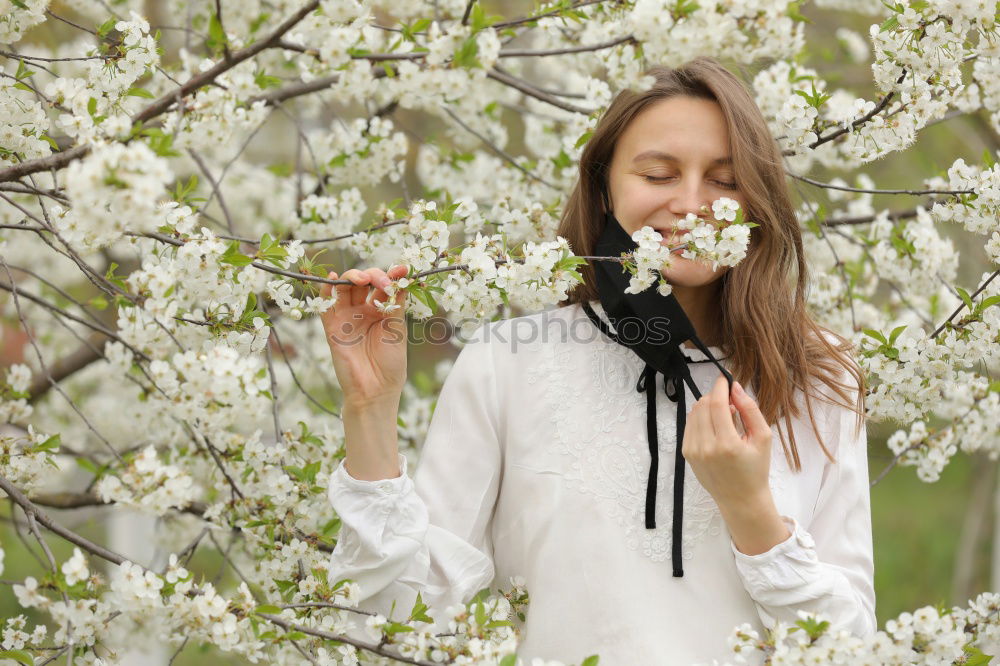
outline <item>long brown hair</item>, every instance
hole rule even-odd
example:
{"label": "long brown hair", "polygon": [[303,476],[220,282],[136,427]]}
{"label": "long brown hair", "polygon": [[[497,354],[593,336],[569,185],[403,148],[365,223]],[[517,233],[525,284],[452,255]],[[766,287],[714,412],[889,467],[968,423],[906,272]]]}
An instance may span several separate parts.
{"label": "long brown hair", "polygon": [[[657,102],[677,95],[712,100],[719,104],[727,122],[734,175],[745,200],[745,216],[761,226],[753,229],[746,258],[720,277],[720,344],[735,380],[753,388],[763,416],[770,424],[782,419],[786,428],[779,428],[782,447],[790,466],[798,472],[801,462],[790,420],[801,413],[795,391],[802,391],[812,427],[827,458],[833,459],[817,428],[811,403],[814,396],[832,403],[831,396],[813,392],[823,383],[839,397],[840,403],[857,414],[856,428],[860,429],[864,416],[865,375],[852,356],[852,343],[815,323],[806,309],[805,290],[808,279],[800,227],[791,202],[778,146],[746,86],[714,58],[700,57],[677,68],[655,67],[647,71],[656,81],[648,91],[620,91],[601,118],[581,155],[578,180],[565,207],[558,232],[578,255],[593,255],[595,243],[604,228],[608,172],[617,140],[637,114]],[[580,267],[585,282],[576,287],[562,306],[599,299],[593,269],[589,264]],[[854,381],[843,381],[850,374]]]}

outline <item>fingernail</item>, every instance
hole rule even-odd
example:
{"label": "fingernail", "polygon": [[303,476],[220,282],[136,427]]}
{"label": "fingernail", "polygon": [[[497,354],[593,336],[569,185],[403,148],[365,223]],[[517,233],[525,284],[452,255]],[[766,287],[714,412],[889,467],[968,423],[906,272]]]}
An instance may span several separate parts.
{"label": "fingernail", "polygon": [[744,389],[743,388],[740,384],[739,382],[734,382],[734,390],[736,394],[741,395],[745,395]]}

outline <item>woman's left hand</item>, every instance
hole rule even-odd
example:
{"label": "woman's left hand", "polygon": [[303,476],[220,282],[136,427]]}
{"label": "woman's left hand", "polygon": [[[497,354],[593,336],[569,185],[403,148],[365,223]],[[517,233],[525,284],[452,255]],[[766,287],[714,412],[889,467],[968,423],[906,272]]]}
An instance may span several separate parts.
{"label": "woman's left hand", "polygon": [[[731,395],[725,376],[720,376],[711,390],[696,402],[688,414],[682,446],[683,454],[699,481],[716,501],[738,549],[749,554],[763,552],[787,538],[788,531],[776,509],[768,481],[771,456],[772,431],[755,401],[735,381]],[[746,432],[739,433],[733,419],[738,412]]]}

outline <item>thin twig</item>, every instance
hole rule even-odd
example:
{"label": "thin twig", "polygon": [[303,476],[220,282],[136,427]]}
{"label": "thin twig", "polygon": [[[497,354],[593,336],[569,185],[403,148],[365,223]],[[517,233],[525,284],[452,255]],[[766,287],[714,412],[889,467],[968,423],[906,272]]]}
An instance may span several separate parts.
{"label": "thin twig", "polygon": [[789,176],[811,185],[823,188],[849,192],[871,194],[888,194],[892,195],[903,194],[918,196],[975,194],[975,190],[919,190],[897,189],[868,189],[837,185],[812,179],[805,176],[792,173],[788,173]]}

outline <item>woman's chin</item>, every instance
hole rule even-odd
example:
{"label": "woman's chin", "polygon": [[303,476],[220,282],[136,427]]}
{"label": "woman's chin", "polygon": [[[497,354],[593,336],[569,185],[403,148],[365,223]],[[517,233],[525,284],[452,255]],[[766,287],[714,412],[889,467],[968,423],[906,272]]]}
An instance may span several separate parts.
{"label": "woman's chin", "polygon": [[670,269],[660,271],[666,282],[675,287],[701,287],[710,284],[720,278],[726,269],[722,266],[714,272],[710,265],[693,260],[677,257]]}

